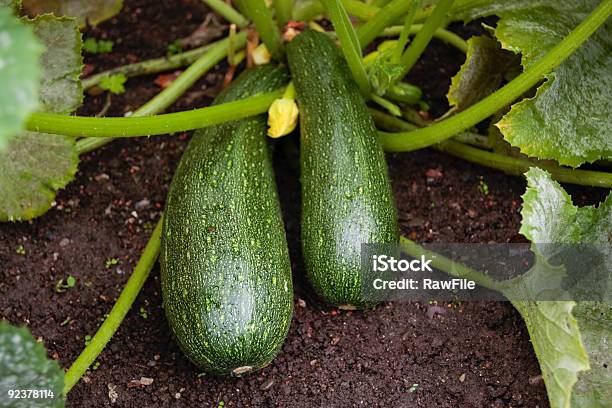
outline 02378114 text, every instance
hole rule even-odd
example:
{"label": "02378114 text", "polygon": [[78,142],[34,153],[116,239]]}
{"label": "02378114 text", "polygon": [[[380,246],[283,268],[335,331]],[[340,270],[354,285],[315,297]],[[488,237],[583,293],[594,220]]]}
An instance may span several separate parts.
{"label": "02378114 text", "polygon": [[54,392],[49,389],[12,389],[7,392],[9,399],[50,399],[54,398]]}

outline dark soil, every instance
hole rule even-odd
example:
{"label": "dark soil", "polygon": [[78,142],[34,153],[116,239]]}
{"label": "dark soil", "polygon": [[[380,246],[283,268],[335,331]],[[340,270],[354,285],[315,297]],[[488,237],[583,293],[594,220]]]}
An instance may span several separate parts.
{"label": "dark soil", "polygon": [[[171,338],[163,312],[158,271],[156,267],[128,316],[95,365],[68,396],[68,407],[219,406],[287,407],[379,407],[545,407],[549,404],[524,324],[509,303],[465,303],[451,307],[444,305],[446,312],[428,317],[428,304],[384,304],[365,312],[338,312],[319,305],[304,282],[299,253],[299,189],[293,140],[279,141],[276,151],[278,185],[285,211],[287,232],[292,254],[296,287],[295,312],[290,334],[278,358],[260,373],[241,379],[206,377],[187,361]],[[27,325],[63,367],[68,367],[84,347],[86,335],[93,335],[127,280],[162,209],[167,188],[189,135],[118,141],[83,157],[76,180],[58,194],[56,207],[34,222],[0,225],[0,316],[15,324]],[[403,234],[418,241],[463,242],[505,242],[522,240],[518,233],[524,181],[432,151],[388,156]],[[115,53],[85,58],[97,71],[131,61],[165,54],[167,44],[192,32],[208,13],[201,1],[126,1],[122,14],[84,35],[116,40]],[[449,79],[463,61],[460,54],[436,41],[410,76],[412,80],[423,87],[435,113],[443,112]],[[151,76],[128,80],[126,94],[114,97],[108,115],[120,115],[139,106],[159,90]],[[196,85],[170,109],[179,110],[206,105],[216,91],[225,68],[221,66]],[[88,97],[80,114],[95,114],[103,108],[104,96]],[[577,203],[591,203],[601,196],[600,192],[574,188],[572,192]],[[55,283],[71,274],[76,277],[76,287],[57,294]],[[443,176],[431,183],[424,174],[430,169],[438,169]],[[154,379],[151,385],[137,385],[141,376]],[[490,188],[486,197],[478,187],[482,181]],[[21,244],[26,254],[15,252]]]}

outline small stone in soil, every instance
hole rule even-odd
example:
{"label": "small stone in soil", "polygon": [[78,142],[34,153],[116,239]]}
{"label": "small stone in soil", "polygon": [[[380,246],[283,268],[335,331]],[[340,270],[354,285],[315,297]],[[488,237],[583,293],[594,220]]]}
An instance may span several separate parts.
{"label": "small stone in soil", "polygon": [[269,389],[273,386],[275,382],[274,379],[269,379],[260,386],[259,388],[261,391],[265,391]]}

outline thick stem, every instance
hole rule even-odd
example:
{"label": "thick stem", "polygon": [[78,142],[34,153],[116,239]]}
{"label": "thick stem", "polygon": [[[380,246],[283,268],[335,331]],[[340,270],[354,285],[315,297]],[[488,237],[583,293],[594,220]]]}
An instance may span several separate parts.
{"label": "thick stem", "polygon": [[432,259],[431,264],[434,268],[442,271],[456,278],[471,280],[486,288],[499,291],[498,283],[489,276],[475,270],[435,252],[426,249],[414,242],[402,236],[400,239],[400,245],[403,251],[413,257],[419,257],[423,255],[428,259]]}
{"label": "thick stem", "polygon": [[79,380],[89,367],[98,357],[123,321],[143,286],[159,254],[162,228],[162,223],[163,217],[158,222],[134,270],[116,302],[110,312],[89,343],[77,358],[66,373],[64,379],[64,394],[66,395]]}
{"label": "thick stem", "polygon": [[422,29],[417,34],[402,56],[401,61],[403,68],[402,76],[408,73],[417,61],[431,40],[436,30],[440,27],[444,25],[448,18],[447,14],[454,0],[440,0],[429,18],[425,22]]}
{"label": "thick stem", "polygon": [[357,35],[362,49],[368,45],[387,27],[397,21],[398,14],[403,14],[407,13],[415,2],[415,0],[393,0],[383,8],[371,19],[357,29]]}
{"label": "thick stem", "polygon": [[276,13],[277,24],[281,30],[286,24],[288,22],[292,20],[293,6],[293,0],[273,0],[274,6]]}
{"label": "thick stem", "polygon": [[[456,140],[448,140],[433,146],[433,148],[471,162],[484,166],[500,170],[511,175],[522,175],[531,167],[539,167],[548,171],[554,179],[560,182],[582,185],[608,188],[612,188],[612,173],[569,168],[560,166],[554,163],[542,161],[536,161],[489,152],[483,149],[489,147],[489,143],[481,135],[469,132],[463,132],[455,136]],[[416,129],[414,125],[375,109],[369,109],[374,120],[378,125],[387,129],[400,130],[407,130]],[[476,145],[480,148],[470,146],[465,143]]]}
{"label": "thick stem", "polygon": [[488,167],[497,169],[512,175],[521,175],[528,171],[530,167],[537,167],[542,168],[548,171],[554,179],[560,182],[574,184],[607,188],[612,188],[612,173],[568,168],[551,163],[538,161],[536,162],[526,159],[507,156],[490,152],[452,140],[447,140],[433,147],[438,150],[477,164]]}
{"label": "thick stem", "polygon": [[400,32],[399,38],[393,53],[392,60],[393,63],[398,64],[401,62],[401,58],[404,52],[406,46],[408,42],[408,38],[412,27],[417,10],[420,6],[422,1],[420,0],[410,0],[409,5],[410,6],[407,11],[407,14],[405,18],[404,23]]}
{"label": "thick stem", "polygon": [[[188,51],[168,57],[161,57],[121,66],[108,70],[99,73],[83,79],[82,82],[84,89],[88,89],[98,84],[102,78],[117,74],[123,74],[128,77],[151,74],[167,71],[192,64],[195,61],[202,55],[221,44],[228,42],[228,38]],[[237,33],[237,38],[243,37],[246,41],[246,32]]]}
{"label": "thick stem", "polygon": [[[224,58],[228,54],[231,42],[228,38],[212,47],[180,75],[170,86],[159,93],[152,99],[133,113],[133,117],[140,117],[154,115],[163,111],[173,103],[188,89],[206,72],[212,68]],[[76,147],[78,154],[82,154],[98,148],[112,141],[112,137],[105,138],[93,137],[88,137],[78,141]],[[246,42],[246,33],[240,33],[233,38],[233,46],[241,48],[245,46]]]}
{"label": "thick stem", "polygon": [[[439,28],[434,31],[433,36],[438,39],[447,43],[453,46],[462,52],[467,53],[468,46],[466,41],[462,38],[454,33],[443,28]],[[381,36],[392,37],[402,34],[403,26],[393,26],[385,29],[381,34]],[[409,35],[414,35],[421,31],[423,27],[423,24],[414,24],[410,26]]]}
{"label": "thick stem", "polygon": [[213,10],[223,17],[227,21],[241,28],[246,27],[249,23],[247,19],[229,4],[222,0],[203,0],[203,2]]}
{"label": "thick stem", "polygon": [[265,0],[239,0],[242,9],[245,13],[253,22],[261,38],[272,55],[277,61],[281,61],[284,53],[281,38],[281,34],[279,29],[273,18],[272,12],[266,5]]}
{"label": "thick stem", "polygon": [[427,127],[413,131],[393,134],[381,132],[381,140],[387,150],[398,152],[415,150],[435,144],[447,139],[460,132],[473,126],[514,101],[542,80],[544,76],[560,64],[588,39],[593,32],[612,14],[612,0],[603,0],[595,10],[558,44],[530,68],[497,91],[456,115]]}
{"label": "thick stem", "polygon": [[197,129],[260,114],[266,112],[273,101],[282,96],[284,89],[275,91],[240,100],[193,110],[145,117],[112,117],[104,118],[73,116],[69,116],[47,113],[35,113],[31,115],[27,123],[27,129],[36,132],[57,134],[78,137],[88,136],[93,137],[128,137],[160,135]]}
{"label": "thick stem", "polygon": [[342,50],[346,59],[353,76],[364,96],[369,97],[371,93],[371,90],[368,76],[366,72],[358,37],[353,27],[346,11],[340,0],[322,0],[326,10],[334,26],[335,31],[340,42]]}

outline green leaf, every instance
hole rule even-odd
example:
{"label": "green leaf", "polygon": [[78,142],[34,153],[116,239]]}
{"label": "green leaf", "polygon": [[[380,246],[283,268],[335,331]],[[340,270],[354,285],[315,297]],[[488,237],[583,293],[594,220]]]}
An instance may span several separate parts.
{"label": "green leaf", "polygon": [[24,123],[31,112],[38,107],[38,98],[39,82],[41,74],[39,59],[43,49],[37,40],[31,28],[23,24],[21,20],[12,15],[10,7],[2,7],[0,11],[0,143],[0,152],[5,149],[9,139],[21,131],[24,127]]}
{"label": "green leaf", "polygon": [[536,256],[536,264],[528,273],[501,285],[503,293],[510,299],[525,321],[543,376],[552,408],[609,406],[612,401],[612,373],[604,367],[610,355],[609,341],[612,330],[612,312],[610,304],[604,302],[570,301],[517,301],[532,296],[534,288],[559,287],[556,283],[565,276],[565,266],[552,266],[549,261],[554,247],[540,243],[593,244],[606,249],[606,277],[610,278],[609,266],[612,261],[609,249],[612,242],[612,193],[600,207],[575,207],[567,193],[545,171],[535,167],[526,172],[528,187],[523,197],[522,224],[520,232],[532,242],[532,249]]}
{"label": "green leaf", "polygon": [[[28,220],[44,213],[51,207],[57,190],[63,187],[72,180],[76,172],[78,161],[74,138],[30,132],[24,132],[11,139],[6,149],[0,153],[0,221]],[[43,15],[29,22],[40,39],[46,47],[42,57],[43,71],[40,93],[40,99],[43,110],[58,113],[70,113],[78,107],[82,99],[82,90],[79,79],[82,63],[80,54],[81,36],[75,21],[65,17],[59,18],[49,15]]]}
{"label": "green leaf", "polygon": [[[63,390],[63,383],[64,373],[56,361],[48,359],[44,346],[36,341],[29,332],[27,328],[18,328],[0,320],[0,391],[2,398],[12,408],[64,407]],[[7,399],[9,390],[48,390],[54,394],[52,398]]]}
{"label": "green leaf", "polygon": [[91,37],[86,39],[83,43],[83,51],[93,54],[99,54],[112,52],[114,44],[114,42],[109,40],[97,40]]}
{"label": "green leaf", "polygon": [[505,74],[518,64],[517,58],[513,53],[503,50],[497,41],[485,36],[476,36],[467,40],[468,48],[466,59],[459,72],[453,77],[447,97],[454,113],[462,111],[492,93],[500,87],[505,77]]}
{"label": "green leaf", "polygon": [[107,90],[114,94],[121,94],[125,92],[124,84],[127,80],[127,77],[123,74],[115,74],[108,76],[102,77],[99,83],[99,87],[104,90]]}
{"label": "green leaf", "polygon": [[25,132],[10,141],[8,147],[4,152],[0,152],[0,221],[28,220],[43,214],[52,206],[55,198],[56,191],[64,187],[74,178],[78,164],[78,155],[76,151],[74,138],[55,135]]}
{"label": "green leaf", "polygon": [[[612,24],[609,20],[583,45],[570,57],[549,74],[533,98],[528,98],[514,105],[511,110],[498,124],[505,138],[524,153],[542,159],[553,159],[562,164],[576,167],[583,163],[603,159],[612,159],[612,121],[609,116],[612,109],[612,68],[612,52]],[[496,13],[501,18],[494,33],[506,49],[522,54],[522,65],[526,70],[549,51],[587,16],[599,4],[597,0],[538,1],[522,0],[510,2],[506,1],[463,1],[455,9],[455,18],[470,19]]]}
{"label": "green leaf", "polygon": [[47,48],[42,57],[43,73],[40,92],[41,110],[48,112],[68,114],[77,109],[82,102],[83,92],[80,80],[80,75],[82,71],[83,62],[81,54],[81,35],[74,19],[66,17],[57,17],[50,15],[43,15],[36,18],[30,22],[37,36]]}
{"label": "green leaf", "polygon": [[10,7],[12,8],[15,15],[19,15],[19,13],[21,9],[21,0],[0,0],[0,7]]}
{"label": "green leaf", "polygon": [[116,15],[121,9],[123,5],[123,0],[98,0],[94,1],[86,0],[23,0],[23,6],[29,15],[38,15],[46,13],[53,13],[59,16],[68,16],[77,18],[80,26],[85,26],[86,22],[94,26]]}

